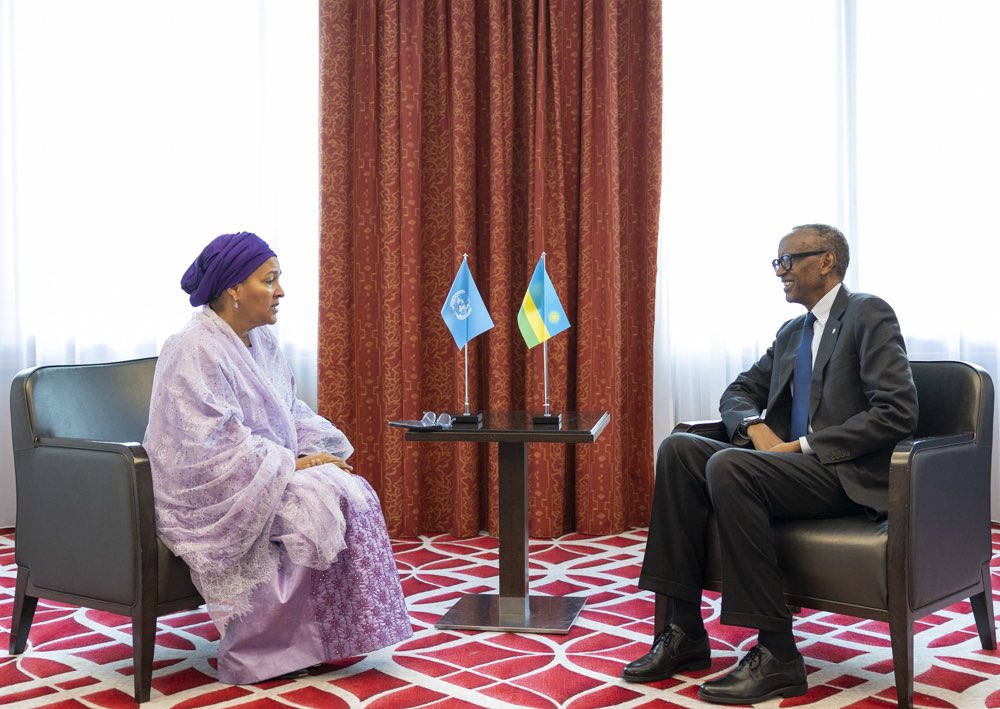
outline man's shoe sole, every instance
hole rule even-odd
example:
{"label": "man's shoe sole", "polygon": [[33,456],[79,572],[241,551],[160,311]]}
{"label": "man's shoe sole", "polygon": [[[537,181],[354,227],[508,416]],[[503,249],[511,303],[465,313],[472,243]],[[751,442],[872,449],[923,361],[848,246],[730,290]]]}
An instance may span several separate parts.
{"label": "man's shoe sole", "polygon": [[780,688],[766,694],[754,697],[732,697],[716,696],[699,689],[698,695],[701,700],[712,703],[721,704],[755,704],[779,696],[790,698],[804,695],[808,690],[808,683],[801,684]]}
{"label": "man's shoe sole", "polygon": [[698,659],[696,658],[679,665],[671,672],[654,675],[643,675],[641,676],[633,675],[623,672],[622,677],[625,681],[633,683],[646,683],[658,681],[666,679],[686,670],[697,670],[709,668],[712,659],[708,658]]}

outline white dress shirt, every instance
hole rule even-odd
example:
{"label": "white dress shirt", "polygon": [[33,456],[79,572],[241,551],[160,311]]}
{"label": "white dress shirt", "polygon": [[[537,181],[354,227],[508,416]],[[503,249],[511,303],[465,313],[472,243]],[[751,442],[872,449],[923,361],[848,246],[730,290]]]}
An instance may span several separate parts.
{"label": "white dress shirt", "polygon": [[[828,319],[835,299],[841,288],[842,284],[838,283],[818,301],[811,311],[816,319],[813,327],[814,335],[811,345],[813,363],[815,363],[816,357],[825,329],[825,325]],[[806,440],[806,436],[801,436],[799,440],[803,453],[810,454],[814,453]],[[812,431],[811,421],[807,430]],[[818,331],[819,337],[814,336]]]}

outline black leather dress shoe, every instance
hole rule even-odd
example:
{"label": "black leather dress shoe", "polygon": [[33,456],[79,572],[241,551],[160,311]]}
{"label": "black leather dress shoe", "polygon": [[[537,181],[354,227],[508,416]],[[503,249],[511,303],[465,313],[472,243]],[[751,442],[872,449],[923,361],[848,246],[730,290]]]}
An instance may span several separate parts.
{"label": "black leather dress shoe", "polygon": [[704,669],[710,666],[710,645],[707,633],[699,640],[691,640],[678,625],[672,624],[655,636],[651,649],[647,654],[625,666],[622,676],[628,682],[651,682],[667,678],[685,669]]}
{"label": "black leather dress shoe", "polygon": [[804,662],[801,655],[787,662],[781,662],[766,648],[758,645],[751,649],[734,670],[720,679],[705,683],[699,690],[699,698],[708,702],[722,704],[751,704],[763,701],[776,696],[793,697],[805,694],[808,688]]}

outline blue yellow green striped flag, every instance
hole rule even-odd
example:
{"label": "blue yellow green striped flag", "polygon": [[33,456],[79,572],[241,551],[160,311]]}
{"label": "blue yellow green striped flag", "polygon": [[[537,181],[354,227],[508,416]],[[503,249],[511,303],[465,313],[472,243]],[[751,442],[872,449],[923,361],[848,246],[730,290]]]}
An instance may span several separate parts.
{"label": "blue yellow green striped flag", "polygon": [[528,347],[532,348],[570,327],[568,320],[551,281],[545,269],[544,252],[534,271],[517,317],[518,326]]}

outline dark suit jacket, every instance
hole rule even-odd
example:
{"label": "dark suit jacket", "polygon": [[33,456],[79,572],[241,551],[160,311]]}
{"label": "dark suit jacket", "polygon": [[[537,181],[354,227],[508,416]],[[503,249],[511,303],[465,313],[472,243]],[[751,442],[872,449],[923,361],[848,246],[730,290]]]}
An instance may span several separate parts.
{"label": "dark suit jacket", "polygon": [[[918,412],[917,397],[903,338],[893,309],[879,297],[850,291],[842,285],[827,320],[813,368],[809,406],[811,431],[806,439],[820,461],[834,467],[847,494],[855,501],[881,513],[887,509],[889,463],[894,445],[915,432]],[[791,403],[790,385],[805,314],[783,324],[765,355],[726,389],[720,403],[721,414],[732,439],[738,437],[737,430],[743,418],[766,411],[766,422],[782,440],[789,440]]]}

